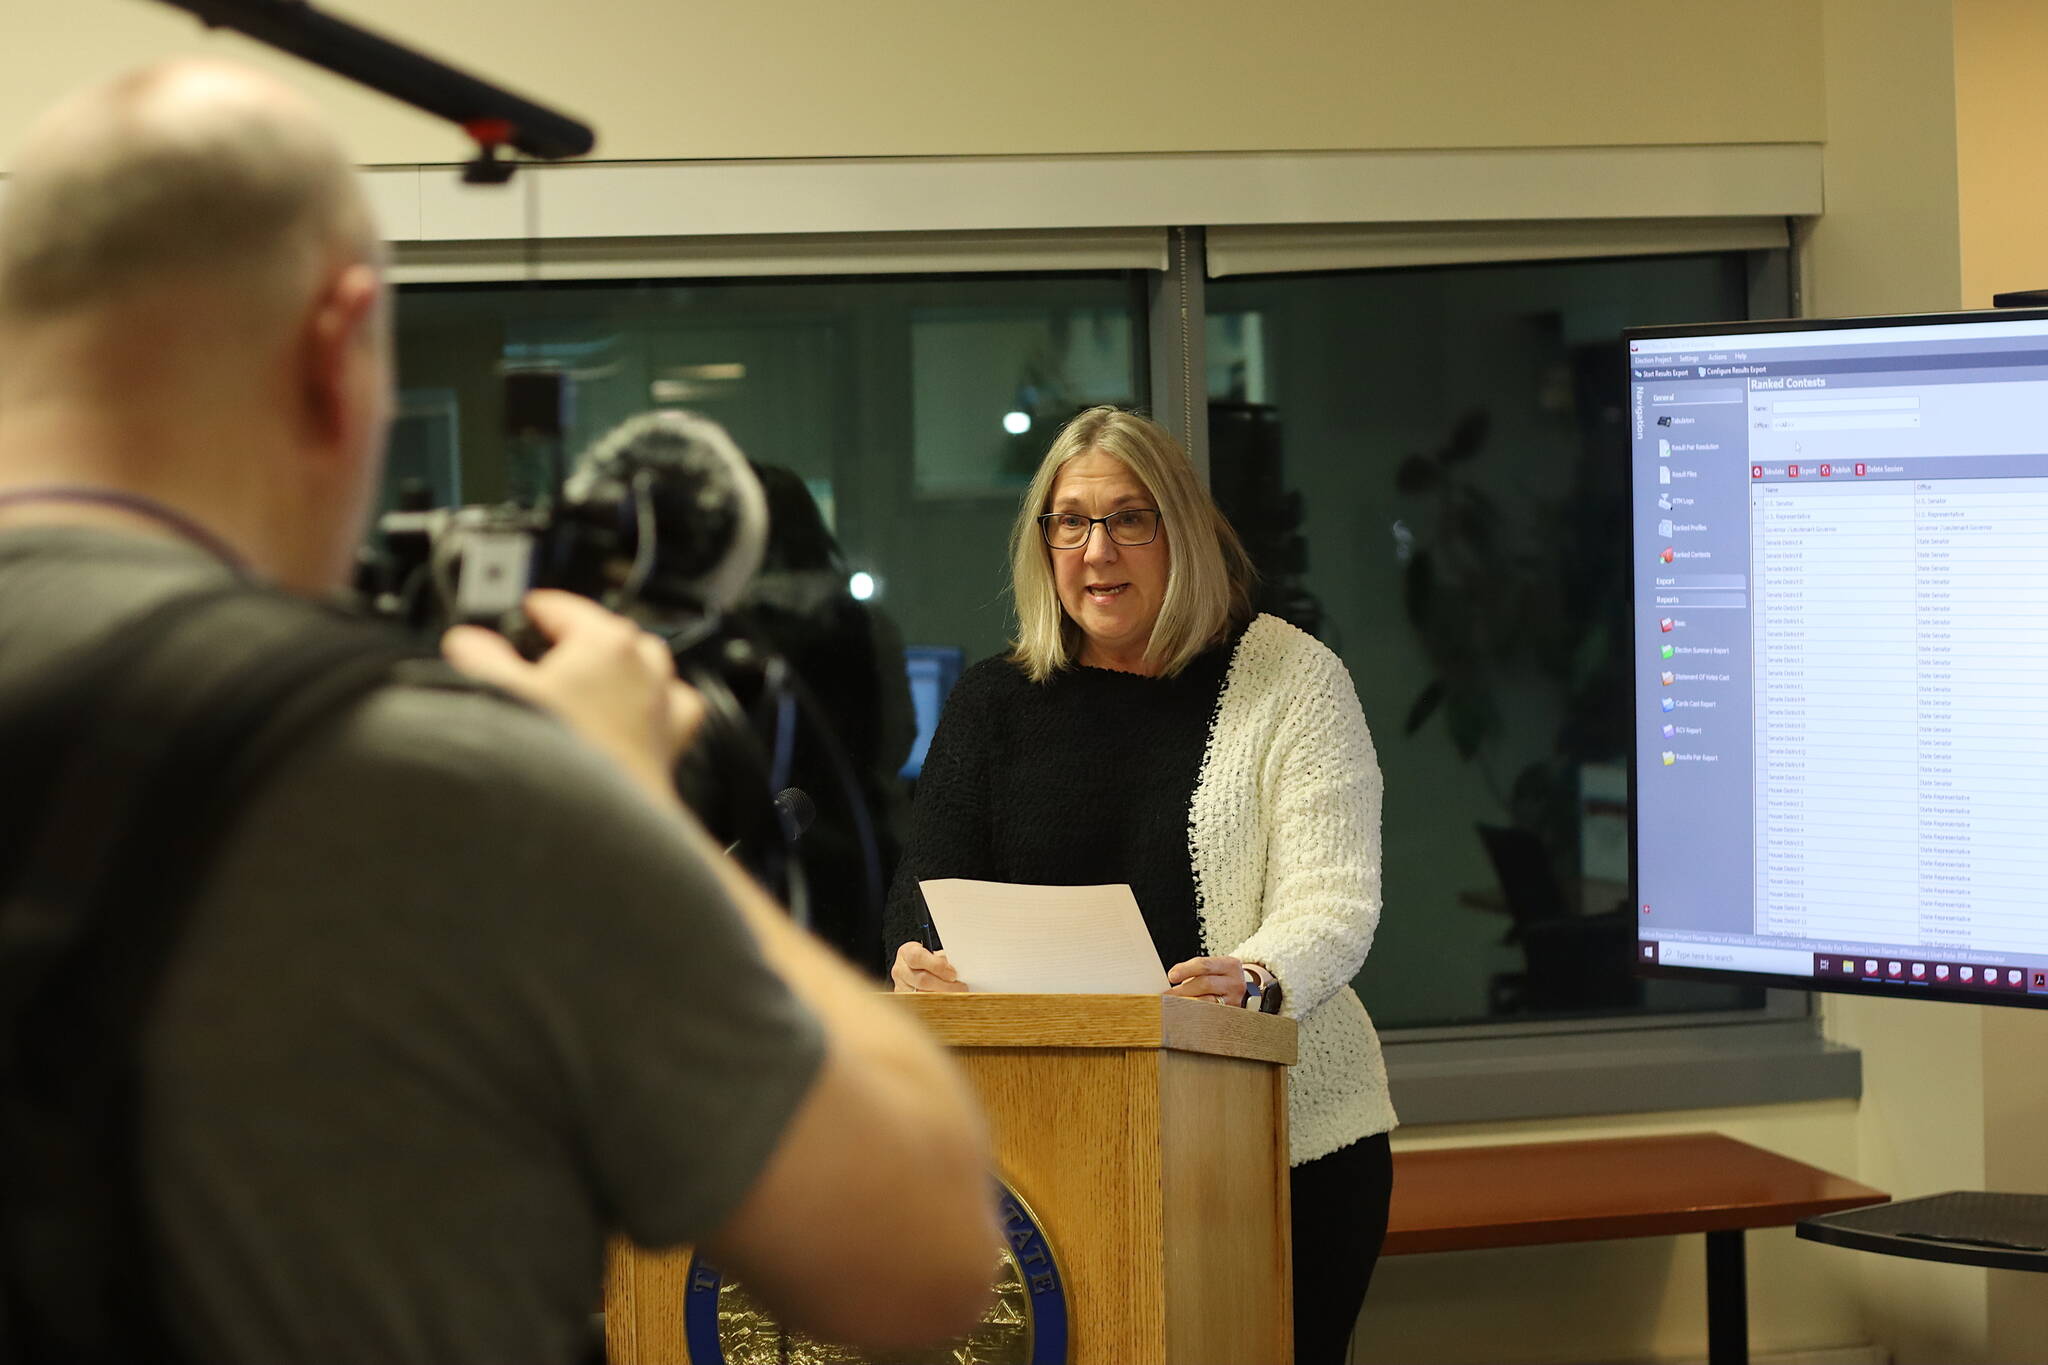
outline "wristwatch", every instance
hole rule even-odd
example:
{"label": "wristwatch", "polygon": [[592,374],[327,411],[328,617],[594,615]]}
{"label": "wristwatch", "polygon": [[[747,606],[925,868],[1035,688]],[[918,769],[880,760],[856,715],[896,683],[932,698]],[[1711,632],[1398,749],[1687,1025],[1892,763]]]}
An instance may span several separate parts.
{"label": "wristwatch", "polygon": [[1279,1014],[1283,1004],[1283,992],[1280,982],[1262,970],[1248,965],[1243,967],[1245,986],[1243,1007],[1267,1014]]}

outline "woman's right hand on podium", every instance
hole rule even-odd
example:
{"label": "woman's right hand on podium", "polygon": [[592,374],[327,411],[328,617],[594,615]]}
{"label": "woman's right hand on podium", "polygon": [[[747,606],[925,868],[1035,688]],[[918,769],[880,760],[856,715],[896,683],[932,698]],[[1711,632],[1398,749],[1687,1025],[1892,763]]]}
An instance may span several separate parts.
{"label": "woman's right hand on podium", "polygon": [[897,993],[965,993],[968,989],[960,980],[957,972],[943,950],[934,952],[915,942],[906,942],[899,947],[890,975]]}

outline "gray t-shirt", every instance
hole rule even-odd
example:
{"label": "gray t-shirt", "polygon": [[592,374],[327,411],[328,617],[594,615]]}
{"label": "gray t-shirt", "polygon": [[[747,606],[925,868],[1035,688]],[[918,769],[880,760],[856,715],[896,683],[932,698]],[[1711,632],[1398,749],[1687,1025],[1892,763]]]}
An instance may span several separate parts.
{"label": "gray t-shirt", "polygon": [[[168,1313],[200,1359],[236,1362],[558,1362],[583,1355],[608,1233],[657,1247],[699,1239],[723,1221],[758,1174],[815,1075],[824,1049],[818,1024],[766,967],[707,867],[717,851],[698,830],[658,810],[552,719],[483,691],[395,686],[374,695],[292,758],[239,819],[201,895],[144,1041],[144,1194],[163,1248]],[[182,544],[76,528],[0,532],[0,694],[64,647],[101,633],[157,596],[218,581],[225,570]],[[232,662],[236,642],[220,641],[211,658]]]}

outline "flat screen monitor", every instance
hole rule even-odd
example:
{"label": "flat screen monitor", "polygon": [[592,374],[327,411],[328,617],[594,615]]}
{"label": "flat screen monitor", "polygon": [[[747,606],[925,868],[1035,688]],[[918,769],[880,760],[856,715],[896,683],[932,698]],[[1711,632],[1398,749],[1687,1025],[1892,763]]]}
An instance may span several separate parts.
{"label": "flat screen monitor", "polygon": [[905,667],[916,717],[916,737],[900,775],[913,780],[919,776],[948,693],[961,674],[964,664],[964,651],[958,647],[910,645],[905,648]]}
{"label": "flat screen monitor", "polygon": [[2048,310],[1633,329],[1625,335],[1630,422],[1634,705],[1630,851],[1639,971],[1653,975],[2037,1007],[2048,1005]]}

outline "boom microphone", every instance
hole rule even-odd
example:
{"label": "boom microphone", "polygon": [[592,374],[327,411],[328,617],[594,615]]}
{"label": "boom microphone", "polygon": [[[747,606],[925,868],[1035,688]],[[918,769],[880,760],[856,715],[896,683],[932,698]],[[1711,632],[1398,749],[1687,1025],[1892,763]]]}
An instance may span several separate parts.
{"label": "boom microphone", "polygon": [[227,27],[457,124],[485,146],[504,142],[536,158],[554,160],[585,155],[593,149],[595,136],[590,126],[360,27],[321,12],[302,0],[161,0],[195,15],[210,27]]}

